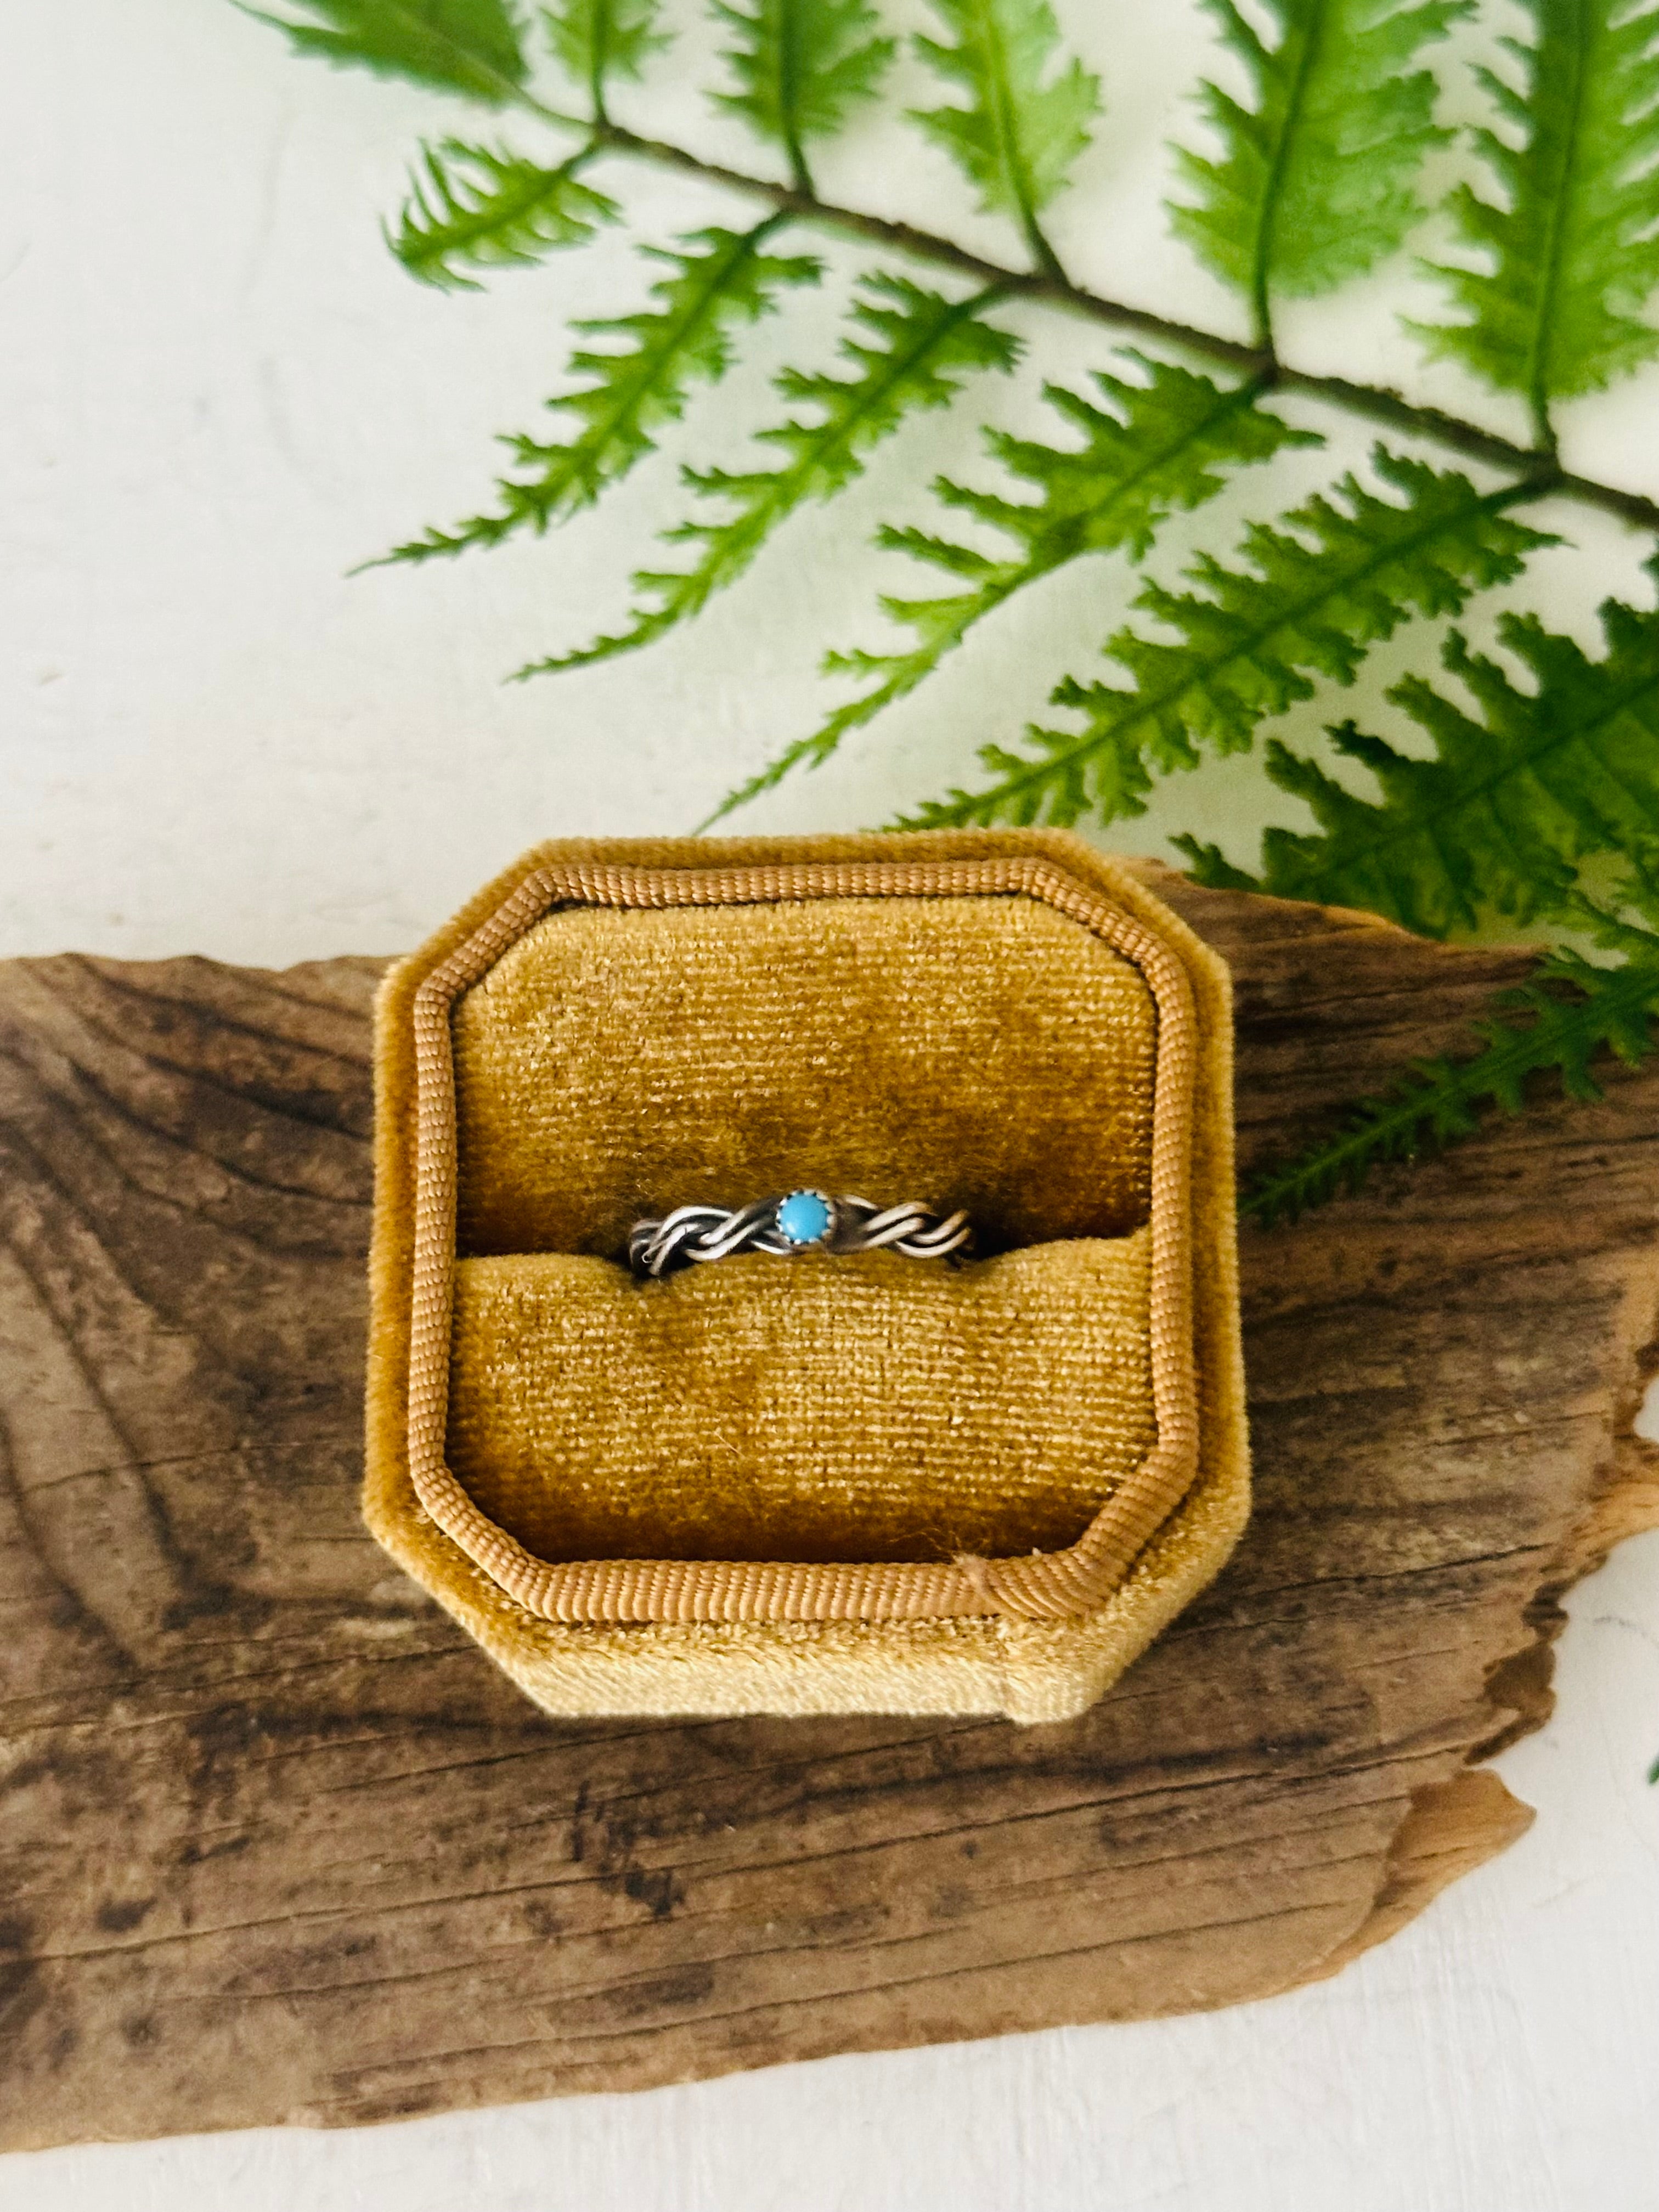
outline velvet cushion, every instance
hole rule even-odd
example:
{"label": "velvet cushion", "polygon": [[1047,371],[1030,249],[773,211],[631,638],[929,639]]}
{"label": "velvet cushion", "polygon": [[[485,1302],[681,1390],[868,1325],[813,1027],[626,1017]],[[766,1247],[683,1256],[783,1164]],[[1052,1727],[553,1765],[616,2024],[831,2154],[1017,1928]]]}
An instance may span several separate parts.
{"label": "velvet cushion", "polygon": [[732,1206],[801,1185],[970,1210],[984,1249],[1124,1232],[1147,1217],[1155,1019],[1147,985],[1128,961],[1053,908],[1024,898],[847,899],[657,911],[564,908],[534,926],[458,1001],[453,1020],[458,1123],[458,1250],[464,1255],[553,1250],[618,1257],[633,1220],[691,1201]]}
{"label": "velvet cushion", "polygon": [[1059,1549],[1077,1540],[1115,1483],[1143,1459],[1155,1437],[1147,1350],[1147,1231],[1116,1239],[1071,1239],[1012,1251],[958,1269],[890,1255],[737,1256],[655,1283],[636,1283],[609,1261],[559,1254],[464,1259],[457,1268],[448,1462],[483,1510],[541,1559],[914,1559]]}
{"label": "velvet cushion", "polygon": [[[447,1458],[477,1503],[538,1557],[900,1559],[1058,1549],[1073,1541],[1152,1442],[1145,1224],[1149,1195],[1155,1008],[1139,971],[1093,934],[1032,900],[859,899],[660,911],[562,908],[526,932],[454,1006],[459,1255]],[[799,1185],[970,1211],[983,1256],[960,1267],[895,1259],[734,1259],[659,1283],[637,1284],[617,1263],[634,1220],[690,1201],[732,1206]]]}

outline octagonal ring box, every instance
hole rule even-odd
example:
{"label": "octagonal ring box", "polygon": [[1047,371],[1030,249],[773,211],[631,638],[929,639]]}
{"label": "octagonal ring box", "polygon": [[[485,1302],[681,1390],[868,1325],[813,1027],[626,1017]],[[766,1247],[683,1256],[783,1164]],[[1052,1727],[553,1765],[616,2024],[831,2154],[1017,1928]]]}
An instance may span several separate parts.
{"label": "octagonal ring box", "polygon": [[[1218,1570],[1245,1523],[1249,1485],[1235,1255],[1229,982],[1224,965],[1127,871],[1065,833],[1017,830],[798,839],[561,842],[533,849],[386,980],[380,1000],[366,1515],[374,1534],[538,1704],[557,1714],[981,1713],[1049,1722],[1085,1710]],[[970,1212],[976,1242],[965,1262],[863,1254],[749,1252],[641,1280],[625,1264],[629,1227],[691,1201],[731,1207],[801,1187]]]}

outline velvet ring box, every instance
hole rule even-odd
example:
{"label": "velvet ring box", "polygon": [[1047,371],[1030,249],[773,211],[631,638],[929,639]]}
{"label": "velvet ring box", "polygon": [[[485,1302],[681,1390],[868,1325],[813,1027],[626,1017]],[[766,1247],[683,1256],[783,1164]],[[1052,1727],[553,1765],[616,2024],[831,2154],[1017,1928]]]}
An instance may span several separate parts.
{"label": "velvet ring box", "polygon": [[[1006,831],[802,839],[560,842],[532,850],[385,981],[377,1022],[377,1152],[366,1512],[374,1532],[537,1703],[562,1714],[950,1712],[1057,1720],[1085,1709],[1218,1569],[1245,1522],[1249,1484],[1234,1244],[1229,992],[1224,966],[1127,872],[1061,832]],[[799,1187],[970,1212],[976,1244],[965,1264],[872,1254],[740,1255],[643,1281],[624,1262],[632,1223],[692,1201],[730,1206]]]}

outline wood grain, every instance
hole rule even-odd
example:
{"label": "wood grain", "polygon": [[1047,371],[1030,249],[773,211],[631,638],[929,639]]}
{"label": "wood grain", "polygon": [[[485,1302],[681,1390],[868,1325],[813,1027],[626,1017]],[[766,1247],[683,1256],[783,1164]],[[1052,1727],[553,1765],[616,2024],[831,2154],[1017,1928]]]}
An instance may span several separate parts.
{"label": "wood grain", "polygon": [[[356,1501],[368,1176],[368,1006],[378,963],[345,959],[270,975],[188,960],[135,965],[70,957],[0,968],[0,2146],[287,2122],[341,2124],[579,2090],[624,2088],[816,2055],[1224,2005],[1330,1973],[1517,1833],[1528,1816],[1475,1759],[1545,1718],[1560,1592],[1623,1534],[1659,1520],[1659,1473],[1629,1425],[1659,1352],[1659,1075],[1613,1072],[1601,1106],[1553,1106],[1285,1231],[1246,1233],[1247,1338],[1259,1492],[1250,1534],[1217,1587],[1082,1721],[1045,1729],[941,1720],[557,1723],[528,1705],[362,1533]],[[1285,1144],[1412,1054],[1447,1048],[1527,956],[1429,947],[1358,916],[1197,890],[1159,884],[1233,963],[1239,989],[1241,1139],[1246,1160]]]}

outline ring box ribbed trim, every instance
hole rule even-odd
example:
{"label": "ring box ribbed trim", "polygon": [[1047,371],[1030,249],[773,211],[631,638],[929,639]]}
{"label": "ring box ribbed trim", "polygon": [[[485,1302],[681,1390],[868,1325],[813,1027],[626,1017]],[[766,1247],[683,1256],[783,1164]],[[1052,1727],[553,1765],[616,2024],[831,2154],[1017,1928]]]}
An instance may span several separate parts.
{"label": "ring box ribbed trim", "polygon": [[[367,1512],[377,1536],[464,1620],[538,1701],[562,1711],[1003,1710],[1029,1718],[1085,1704],[1231,1550],[1249,1505],[1231,1195],[1230,1020],[1225,970],[1133,878],[1071,837],[1052,832],[990,832],[840,839],[566,842],[534,850],[386,981],[380,1000],[377,1053],[377,1170]],[[1155,1445],[1069,1548],[1015,1558],[823,1562],[538,1559],[480,1510],[445,1462],[456,1241],[457,1129],[451,1015],[456,1001],[544,917],[562,908],[757,907],[777,901],[1035,899],[1097,937],[1139,971],[1157,1009],[1152,1122],[1150,1356]],[[1015,1681],[1023,1648],[1032,1681]]]}

